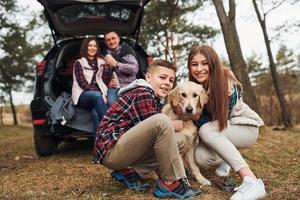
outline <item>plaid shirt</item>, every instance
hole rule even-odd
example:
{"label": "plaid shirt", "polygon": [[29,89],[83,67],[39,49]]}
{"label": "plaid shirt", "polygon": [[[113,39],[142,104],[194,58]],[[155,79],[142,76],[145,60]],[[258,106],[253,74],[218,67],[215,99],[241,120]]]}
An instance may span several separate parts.
{"label": "plaid shirt", "polygon": [[[93,70],[93,77],[91,83],[89,84],[85,77],[83,72],[83,68],[78,60],[75,63],[75,75],[79,86],[85,91],[100,91],[100,89],[96,81],[96,77],[95,77],[98,71],[98,67],[97,60],[96,58],[92,60],[88,59],[87,58],[88,63],[91,68],[86,70]],[[107,86],[111,78],[111,73],[108,67],[104,66],[102,77],[103,81]]]}
{"label": "plaid shirt", "polygon": [[110,80],[111,82],[113,72],[110,68],[110,67],[106,65],[107,66],[104,66],[103,70],[103,74],[102,79],[104,83],[108,86],[109,86]]}
{"label": "plaid shirt", "polygon": [[128,91],[123,95],[122,95],[118,101],[111,106],[104,116],[98,128],[97,133],[95,144],[94,152],[95,158],[95,162],[102,163],[104,157],[107,152],[115,145],[119,138],[131,128],[136,125],[140,122],[144,120],[153,115],[161,112],[161,108],[160,99],[155,96],[154,92],[151,88],[147,87],[141,87],[141,86]]}
{"label": "plaid shirt", "polygon": [[100,91],[100,90],[95,80],[95,74],[96,74],[98,70],[97,63],[97,59],[92,59],[94,60],[87,59],[88,61],[88,63],[93,71],[94,75],[93,74],[93,78],[90,84],[88,82],[85,78],[83,71],[83,68],[78,60],[77,62],[76,60],[75,65],[75,73],[76,79],[79,85],[83,90],[88,91]]}

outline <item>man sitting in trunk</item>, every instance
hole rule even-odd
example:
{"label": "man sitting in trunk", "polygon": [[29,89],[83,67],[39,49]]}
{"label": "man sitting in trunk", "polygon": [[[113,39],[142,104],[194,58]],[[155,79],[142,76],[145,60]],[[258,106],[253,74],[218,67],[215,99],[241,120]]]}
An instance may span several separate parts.
{"label": "man sitting in trunk", "polygon": [[111,72],[115,72],[115,75],[112,80],[109,84],[108,95],[108,102],[109,106],[118,99],[117,93],[119,89],[127,85],[135,80],[139,69],[138,61],[137,61],[135,52],[132,47],[125,43],[120,44],[120,36],[114,31],[110,31],[112,32],[107,32],[104,36],[104,42],[106,47],[103,49],[102,54],[104,55],[104,59]]}

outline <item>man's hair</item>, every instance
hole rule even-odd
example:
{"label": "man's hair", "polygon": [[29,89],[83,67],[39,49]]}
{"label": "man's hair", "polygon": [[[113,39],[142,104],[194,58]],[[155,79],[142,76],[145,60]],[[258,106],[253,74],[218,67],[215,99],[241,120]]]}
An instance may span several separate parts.
{"label": "man's hair", "polygon": [[159,66],[164,67],[171,69],[172,69],[175,73],[177,69],[176,68],[172,63],[166,60],[161,59],[157,59],[153,61],[147,68],[147,72],[152,73],[150,72],[154,72],[152,71],[156,69],[155,68]]}
{"label": "man's hair", "polygon": [[117,31],[113,30],[109,30],[111,31],[105,31],[103,35],[105,39],[105,36],[110,33],[115,33],[120,39],[120,35]]}

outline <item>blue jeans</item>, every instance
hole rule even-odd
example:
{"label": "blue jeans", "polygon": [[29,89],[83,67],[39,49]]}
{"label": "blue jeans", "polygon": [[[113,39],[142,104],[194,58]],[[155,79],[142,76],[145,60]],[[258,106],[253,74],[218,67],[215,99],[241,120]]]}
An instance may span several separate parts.
{"label": "blue jeans", "polygon": [[118,100],[118,94],[119,88],[108,88],[107,94],[108,104],[109,107],[116,101]]}
{"label": "blue jeans", "polygon": [[93,133],[95,138],[97,129],[101,120],[103,116],[107,110],[107,106],[104,101],[102,95],[100,91],[85,91],[79,96],[78,106],[84,109],[91,110],[92,110],[93,129],[94,131]]}

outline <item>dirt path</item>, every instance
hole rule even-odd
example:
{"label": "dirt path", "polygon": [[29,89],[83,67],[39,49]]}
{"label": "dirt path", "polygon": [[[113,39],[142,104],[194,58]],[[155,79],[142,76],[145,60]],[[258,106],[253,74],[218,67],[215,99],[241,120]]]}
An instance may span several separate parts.
{"label": "dirt path", "polygon": [[[60,152],[56,155],[44,158],[40,158],[36,155],[33,144],[32,135],[32,128],[23,126],[0,126],[0,199],[140,199],[156,199],[152,196],[151,191],[144,194],[132,192],[127,190],[120,184],[114,181],[110,177],[110,171],[99,165],[91,164],[92,152],[92,145],[86,141],[81,141],[74,144],[64,144],[59,148]],[[268,130],[260,135],[258,143],[246,151],[242,151],[244,156],[255,173],[264,180],[268,191],[268,197],[265,199],[286,199],[290,200],[295,199],[300,199],[300,166],[299,162],[300,152],[300,131],[294,132],[275,132]],[[203,195],[197,199],[207,200],[224,199],[229,199],[231,193],[221,191],[215,187],[202,187]],[[209,178],[218,181],[222,181],[215,178],[212,170],[204,175]],[[201,187],[193,181],[190,181],[193,186]],[[237,177],[233,176],[237,182],[239,181]],[[153,180],[148,182],[153,184]]]}

